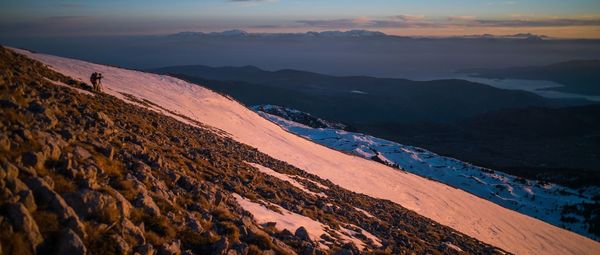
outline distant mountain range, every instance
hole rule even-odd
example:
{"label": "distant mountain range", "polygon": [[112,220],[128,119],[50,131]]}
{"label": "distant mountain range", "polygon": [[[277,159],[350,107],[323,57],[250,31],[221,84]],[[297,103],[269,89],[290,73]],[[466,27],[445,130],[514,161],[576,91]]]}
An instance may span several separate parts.
{"label": "distant mountain range", "polygon": [[538,80],[543,80],[552,81],[564,85],[564,87],[549,88],[552,90],[582,94],[591,95],[600,95],[600,60],[574,60],[556,63],[548,65],[538,66],[534,66],[514,67],[498,69],[468,69],[459,71],[463,73],[470,73],[476,77],[499,79],[515,79]]}
{"label": "distant mountain range", "polygon": [[[209,37],[355,37],[404,37],[409,38],[412,36],[405,36],[389,35],[379,31],[363,30],[357,30],[339,31],[335,30],[331,31],[324,31],[318,32],[312,31],[301,33],[253,33],[238,29],[234,29],[230,30],[226,30],[221,32],[199,32],[185,31],[169,35],[172,37],[200,37],[204,36]],[[546,36],[529,33],[517,33],[519,34],[507,35],[496,35],[488,34],[474,35],[452,36],[446,38],[482,39],[515,39],[538,40],[550,39]],[[430,37],[434,39],[439,37]],[[419,36],[419,38],[423,38],[423,36]]]}
{"label": "distant mountain range", "polygon": [[236,29],[219,32],[193,32],[187,31],[174,34],[169,36],[191,37],[206,36],[234,36],[245,37],[249,36],[260,37],[291,36],[323,37],[376,37],[389,36],[384,33],[378,31],[360,30],[338,31],[329,31],[317,32],[311,31],[304,33],[250,33],[243,30]]}

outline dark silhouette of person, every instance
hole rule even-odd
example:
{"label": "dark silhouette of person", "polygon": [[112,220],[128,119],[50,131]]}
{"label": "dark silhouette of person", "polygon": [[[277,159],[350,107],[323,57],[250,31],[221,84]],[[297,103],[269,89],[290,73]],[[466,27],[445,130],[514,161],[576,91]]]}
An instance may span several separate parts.
{"label": "dark silhouette of person", "polygon": [[101,73],[93,72],[90,78],[90,80],[92,84],[92,90],[97,92],[101,92],[102,88],[101,87],[101,80],[103,77]]}

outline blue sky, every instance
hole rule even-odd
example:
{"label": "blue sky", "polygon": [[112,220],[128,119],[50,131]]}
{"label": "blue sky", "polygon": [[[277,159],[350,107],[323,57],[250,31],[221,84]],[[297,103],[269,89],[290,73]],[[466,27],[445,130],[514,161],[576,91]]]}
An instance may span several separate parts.
{"label": "blue sky", "polygon": [[442,35],[483,33],[502,34],[517,32],[528,32],[543,33],[558,37],[600,37],[600,0],[517,0],[513,1],[497,0],[422,0],[418,1],[370,0],[351,1],[333,0],[194,0],[172,1],[146,0],[120,1],[114,0],[92,1],[59,1],[5,0],[0,3],[0,32],[27,35],[136,34],[162,34],[187,30],[198,31],[214,31],[237,28],[259,32],[277,32],[290,31],[363,29],[378,30],[393,34],[414,35]]}

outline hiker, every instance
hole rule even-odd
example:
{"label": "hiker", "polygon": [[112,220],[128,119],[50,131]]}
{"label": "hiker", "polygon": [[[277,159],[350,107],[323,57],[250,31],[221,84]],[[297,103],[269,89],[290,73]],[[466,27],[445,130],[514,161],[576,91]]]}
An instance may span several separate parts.
{"label": "hiker", "polygon": [[99,73],[95,72],[91,75],[90,80],[93,86],[92,90],[97,92],[101,92],[102,88],[101,87],[101,79],[103,78],[101,73]]}

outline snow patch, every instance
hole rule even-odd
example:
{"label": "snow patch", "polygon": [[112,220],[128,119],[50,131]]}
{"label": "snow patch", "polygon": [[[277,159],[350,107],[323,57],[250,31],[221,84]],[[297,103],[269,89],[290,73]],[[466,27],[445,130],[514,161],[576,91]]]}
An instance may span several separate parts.
{"label": "snow patch", "polygon": [[47,81],[55,85],[68,88],[74,90],[79,93],[84,94],[91,96],[95,96],[95,94],[89,91],[72,86],[69,85],[62,82],[56,81],[46,78],[45,78]]}
{"label": "snow patch", "polygon": [[540,219],[557,226],[564,226],[569,229],[576,232],[589,235],[586,224],[582,221],[572,222],[563,222],[562,207],[574,204],[593,203],[593,196],[598,193],[596,189],[589,189],[581,192],[555,184],[540,184],[535,181],[522,179],[508,174],[480,167],[455,159],[438,155],[424,149],[405,145],[363,134],[334,129],[314,128],[302,125],[297,125],[280,117],[261,112],[261,115],[291,132],[331,148],[353,154],[368,159],[372,159],[386,165],[391,166],[456,187],[505,207],[531,216]]}
{"label": "snow patch", "polygon": [[327,197],[327,195],[321,192],[317,193],[310,190],[293,178],[300,178],[305,180],[309,180],[307,179],[293,175],[289,175],[280,173],[271,169],[258,164],[247,162],[246,163],[251,165],[256,168],[261,172],[266,174],[277,178],[283,181],[287,181],[287,182],[305,192],[314,196],[321,197]]}
{"label": "snow patch", "polygon": [[276,222],[276,228],[280,230],[286,229],[293,233],[300,227],[304,227],[307,231],[311,239],[315,241],[321,241],[321,235],[326,233],[325,230],[326,226],[319,222],[298,214],[289,211],[275,204],[269,204],[276,207],[283,213],[279,213],[272,210],[261,204],[252,202],[248,199],[241,196],[239,194],[233,193],[233,195],[237,202],[247,211],[251,213],[256,221],[260,224],[271,222]]}

